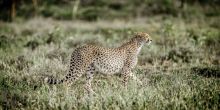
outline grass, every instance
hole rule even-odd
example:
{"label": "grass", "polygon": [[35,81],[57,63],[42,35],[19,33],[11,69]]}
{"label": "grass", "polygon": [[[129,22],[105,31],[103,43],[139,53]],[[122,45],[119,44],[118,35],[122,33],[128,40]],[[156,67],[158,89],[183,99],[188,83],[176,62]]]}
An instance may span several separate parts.
{"label": "grass", "polygon": [[[60,21],[51,19],[39,18],[34,18],[27,21],[19,21],[11,23],[3,23],[0,26],[1,37],[0,44],[0,107],[3,109],[151,109],[220,109],[220,84],[219,75],[220,68],[219,66],[220,62],[219,58],[220,54],[219,29],[217,25],[213,26],[213,22],[219,18],[213,17],[208,18],[204,17],[189,20],[180,18],[176,18],[169,16],[153,16],[148,18],[139,18],[127,21],[119,20],[111,21],[99,20],[94,22],[76,21]],[[143,83],[143,86],[138,85],[135,81],[130,80],[126,90],[121,83],[121,76],[115,75],[108,76],[97,73],[93,82],[93,87],[96,95],[89,97],[84,92],[84,86],[85,77],[82,77],[69,88],[64,85],[50,85],[44,84],[42,79],[47,75],[51,75],[61,78],[67,73],[71,53],[77,46],[89,43],[109,47],[116,47],[131,37],[135,31],[142,31],[147,32],[153,37],[153,43],[149,46],[144,46],[139,56],[139,62],[134,71]]]}

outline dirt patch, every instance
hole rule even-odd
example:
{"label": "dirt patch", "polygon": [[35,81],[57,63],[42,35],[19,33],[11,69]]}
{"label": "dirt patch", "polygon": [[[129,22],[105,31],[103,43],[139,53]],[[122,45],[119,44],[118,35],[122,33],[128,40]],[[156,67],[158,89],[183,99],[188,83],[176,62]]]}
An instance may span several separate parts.
{"label": "dirt patch", "polygon": [[35,41],[31,41],[27,42],[28,43],[24,46],[27,47],[28,47],[32,49],[33,50],[37,48],[40,44],[39,42]]}
{"label": "dirt patch", "polygon": [[14,43],[14,39],[11,38],[11,36],[4,35],[0,35],[0,48],[2,48],[2,49],[10,47],[12,43],[13,44]]}
{"label": "dirt patch", "polygon": [[10,84],[9,78],[5,78],[1,77],[4,79],[0,79],[1,88],[0,91],[1,95],[0,93],[0,104],[3,110],[5,110],[17,108],[22,108],[27,106],[27,96],[23,95],[20,95],[16,89],[13,87],[16,85]]}
{"label": "dirt patch", "polygon": [[192,58],[192,52],[189,50],[185,48],[178,48],[180,49],[175,49],[170,51],[168,54],[168,60],[171,60],[175,62],[181,62],[190,63],[190,59]]}
{"label": "dirt patch", "polygon": [[195,67],[191,68],[191,73],[193,74],[197,74],[201,76],[208,77],[213,77],[220,78],[220,67]]}

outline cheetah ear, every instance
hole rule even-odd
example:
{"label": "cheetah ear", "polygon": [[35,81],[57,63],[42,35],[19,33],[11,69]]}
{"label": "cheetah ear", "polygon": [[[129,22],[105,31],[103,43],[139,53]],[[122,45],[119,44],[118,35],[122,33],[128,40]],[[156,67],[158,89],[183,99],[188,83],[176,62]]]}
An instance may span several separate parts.
{"label": "cheetah ear", "polygon": [[141,34],[141,32],[134,32],[135,37],[136,36],[140,36]]}
{"label": "cheetah ear", "polygon": [[137,35],[138,33],[139,32],[134,32],[134,35]]}
{"label": "cheetah ear", "polygon": [[139,39],[141,38],[142,34],[142,32],[137,32],[135,35],[136,38]]}
{"label": "cheetah ear", "polygon": [[141,40],[142,32],[135,32],[134,37],[133,36],[132,40],[135,40],[139,42],[139,41],[143,41]]}

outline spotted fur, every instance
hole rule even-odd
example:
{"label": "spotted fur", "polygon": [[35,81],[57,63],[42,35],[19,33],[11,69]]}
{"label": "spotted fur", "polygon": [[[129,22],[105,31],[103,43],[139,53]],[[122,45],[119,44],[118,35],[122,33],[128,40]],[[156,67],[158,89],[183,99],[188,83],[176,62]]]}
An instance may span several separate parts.
{"label": "spotted fur", "polygon": [[142,47],[145,43],[150,44],[152,40],[151,39],[149,35],[146,33],[140,32],[135,34],[133,38],[130,39],[130,41],[117,48],[106,48],[98,46],[90,45],[85,45],[76,49],[72,54],[71,56],[69,73],[62,79],[60,79],[50,78],[46,79],[49,84],[58,84],[66,82],[70,84],[76,80],[85,73],[86,75],[86,89],[88,92],[92,92],[91,83],[94,73],[97,71],[106,74],[111,74],[118,73],[120,72],[123,76],[124,77],[123,81],[124,85],[127,85],[128,78],[131,77],[136,80],[138,80],[132,72],[132,70],[135,66],[137,63],[137,57]]}

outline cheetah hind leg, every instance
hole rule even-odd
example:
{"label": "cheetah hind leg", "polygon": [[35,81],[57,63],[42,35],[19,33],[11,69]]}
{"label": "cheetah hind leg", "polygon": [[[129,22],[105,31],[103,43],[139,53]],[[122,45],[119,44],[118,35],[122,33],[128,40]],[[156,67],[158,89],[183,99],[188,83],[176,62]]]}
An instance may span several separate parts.
{"label": "cheetah hind leg", "polygon": [[122,80],[124,87],[128,88],[127,87],[128,80],[129,78],[130,70],[126,68],[123,68],[122,72],[123,78],[123,82]]}
{"label": "cheetah hind leg", "polygon": [[[68,87],[71,87],[72,84],[82,76],[82,72],[81,74],[75,74],[71,77],[66,80],[64,84]],[[69,72],[69,74],[70,74],[70,73]]]}
{"label": "cheetah hind leg", "polygon": [[84,74],[85,70],[82,68],[81,70],[74,68],[70,68],[69,73],[67,74],[63,80],[63,81],[67,86],[68,87],[69,87],[77,80]]}
{"label": "cheetah hind leg", "polygon": [[89,64],[91,65],[87,68],[86,77],[85,89],[88,94],[90,95],[95,94],[95,93],[92,88],[92,83],[93,77],[95,70],[94,64]]}

